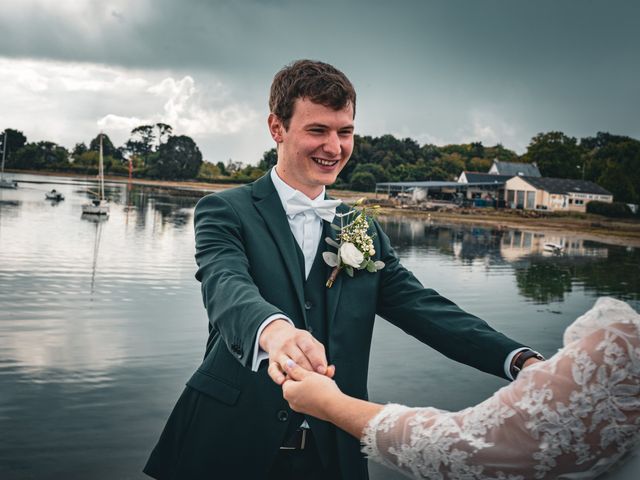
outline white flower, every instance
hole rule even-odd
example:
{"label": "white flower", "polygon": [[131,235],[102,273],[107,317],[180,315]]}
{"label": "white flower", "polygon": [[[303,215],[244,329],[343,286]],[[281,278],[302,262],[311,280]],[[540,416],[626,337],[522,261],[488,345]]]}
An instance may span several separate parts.
{"label": "white flower", "polygon": [[364,255],[354,244],[349,242],[344,242],[340,247],[339,251],[339,255],[343,263],[350,266],[354,268],[359,268],[362,263],[364,259]]}

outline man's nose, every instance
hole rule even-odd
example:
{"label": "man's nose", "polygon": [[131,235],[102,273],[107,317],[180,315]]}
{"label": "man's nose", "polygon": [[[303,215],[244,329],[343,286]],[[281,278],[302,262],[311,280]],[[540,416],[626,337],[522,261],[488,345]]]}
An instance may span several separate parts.
{"label": "man's nose", "polygon": [[341,151],[341,146],[340,139],[336,131],[333,133],[329,133],[328,137],[324,143],[323,150],[329,155],[333,157],[338,156]]}

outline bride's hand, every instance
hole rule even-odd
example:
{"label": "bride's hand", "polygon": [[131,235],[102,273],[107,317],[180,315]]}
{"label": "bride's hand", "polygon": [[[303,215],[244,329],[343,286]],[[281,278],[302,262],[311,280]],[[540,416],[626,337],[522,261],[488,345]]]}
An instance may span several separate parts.
{"label": "bride's hand", "polygon": [[308,371],[295,364],[292,360],[288,360],[285,366],[287,377],[282,386],[284,398],[287,400],[291,408],[298,412],[310,415],[323,420],[328,420],[328,408],[331,402],[335,401],[343,394],[331,378],[335,368],[333,365],[328,367],[327,375],[321,375],[317,373]]}

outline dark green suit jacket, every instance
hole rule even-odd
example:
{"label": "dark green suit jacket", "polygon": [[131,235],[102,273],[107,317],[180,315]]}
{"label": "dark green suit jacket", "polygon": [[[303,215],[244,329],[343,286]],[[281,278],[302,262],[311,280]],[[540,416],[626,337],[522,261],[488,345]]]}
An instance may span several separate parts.
{"label": "dark green suit jacket", "polygon": [[[280,313],[287,315],[300,329],[307,326],[302,274],[296,254],[296,244],[275,187],[268,174],[252,184],[206,196],[198,204],[195,211],[197,278],[201,283],[203,299],[209,318],[209,336],[204,361],[188,382],[144,471],[157,478],[218,478],[255,479],[265,477],[281,445],[292,414],[282,396],[280,387],[271,381],[264,368],[251,372],[252,354],[258,328],[268,316]],[[492,329],[483,321],[465,312],[433,290],[424,288],[411,272],[402,266],[381,227],[375,221],[372,230],[377,258],[386,264],[377,274],[358,270],[352,279],[342,272],[326,295],[327,349],[330,363],[336,366],[336,382],[346,394],[367,399],[367,373],[374,320],[376,313],[448,357],[504,378],[503,364],[509,352],[522,346]],[[320,434],[330,430],[337,445],[339,466],[344,478],[353,479],[367,478],[366,463],[359,452],[359,442],[341,431],[312,419],[312,429]],[[338,210],[344,212],[349,208],[342,204]]]}

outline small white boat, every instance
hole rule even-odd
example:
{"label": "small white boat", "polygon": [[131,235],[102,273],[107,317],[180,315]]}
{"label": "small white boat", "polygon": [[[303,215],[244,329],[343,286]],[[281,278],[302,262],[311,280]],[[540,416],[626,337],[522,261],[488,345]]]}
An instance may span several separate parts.
{"label": "small white boat", "polygon": [[82,213],[89,215],[109,215],[109,206],[107,202],[99,199],[94,199],[91,204],[84,204],[82,207]]}
{"label": "small white boat", "polygon": [[97,199],[93,199],[91,203],[82,205],[82,211],[83,215],[109,215],[110,208],[104,194],[104,182],[103,159],[103,151],[102,134],[100,134],[99,164],[99,173],[98,173],[100,184],[100,190]]}
{"label": "small white boat", "polygon": [[17,182],[3,178],[0,178],[0,188],[11,189],[17,189]]}
{"label": "small white boat", "polygon": [[543,247],[544,251],[556,254],[561,254],[564,250],[564,245],[551,242],[546,242]]}
{"label": "small white boat", "polygon": [[61,201],[65,199],[64,195],[60,192],[54,189],[50,191],[45,193],[45,198],[48,200],[57,201]]}
{"label": "small white boat", "polygon": [[3,145],[2,161],[0,169],[0,188],[11,189],[17,189],[17,182],[4,178],[4,169],[6,152],[7,138],[7,131],[5,130]]}

